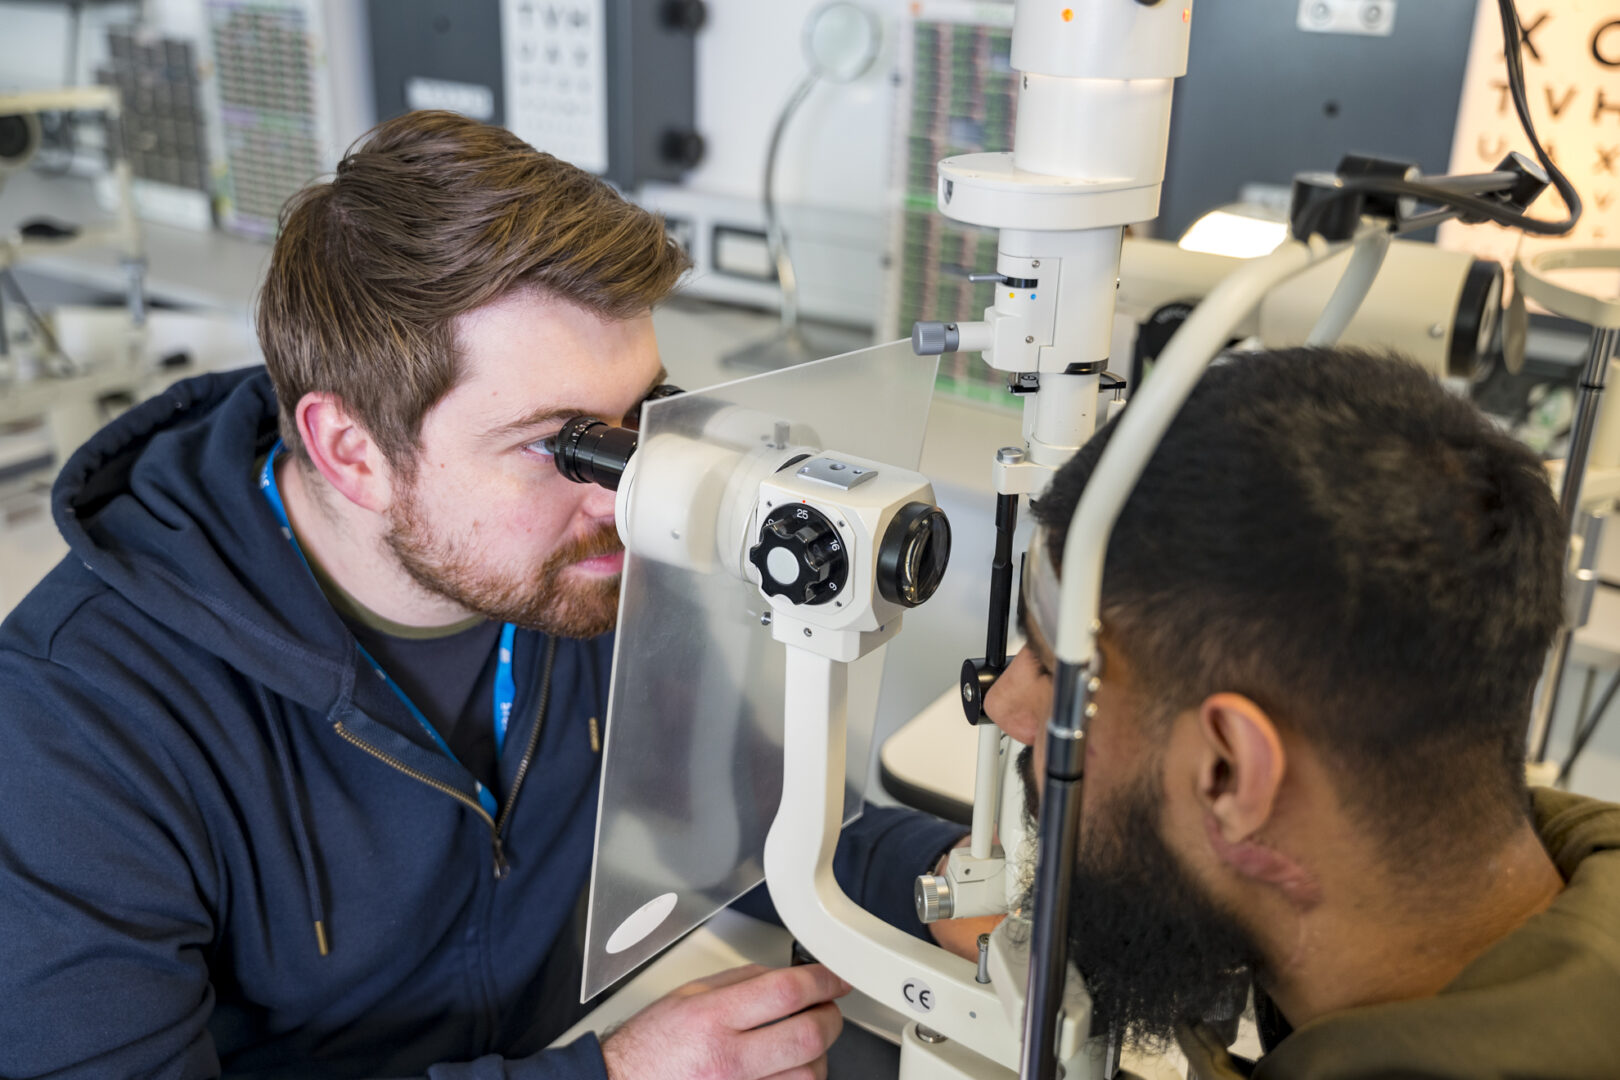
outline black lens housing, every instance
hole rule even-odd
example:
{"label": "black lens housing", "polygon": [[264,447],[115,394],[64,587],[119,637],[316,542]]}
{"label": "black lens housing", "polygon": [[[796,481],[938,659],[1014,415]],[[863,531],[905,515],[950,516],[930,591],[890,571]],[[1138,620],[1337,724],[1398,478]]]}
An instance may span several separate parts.
{"label": "black lens housing", "polygon": [[887,600],[908,608],[923,604],[933,595],[942,581],[949,562],[951,535],[948,521],[942,510],[929,504],[914,501],[901,508],[889,525],[879,546],[877,562],[877,585],[879,593]]}
{"label": "black lens housing", "polygon": [[[617,490],[621,478],[640,441],[637,427],[614,426],[599,418],[582,415],[568,419],[556,434],[546,439],[545,444],[554,457],[555,466],[562,475],[575,483],[593,483],[610,490]],[[664,382],[653,388],[642,401],[640,405],[684,393],[681,387]],[[638,405],[637,420],[639,424],[640,409]]]}
{"label": "black lens housing", "polygon": [[576,483],[592,483],[610,490],[617,490],[622,475],[638,446],[639,434],[634,429],[614,426],[597,417],[579,416],[566,420],[555,436],[547,440],[554,457],[556,467],[563,476]]}
{"label": "black lens housing", "polygon": [[20,162],[28,156],[34,139],[34,135],[27,114],[0,115],[0,163]]}

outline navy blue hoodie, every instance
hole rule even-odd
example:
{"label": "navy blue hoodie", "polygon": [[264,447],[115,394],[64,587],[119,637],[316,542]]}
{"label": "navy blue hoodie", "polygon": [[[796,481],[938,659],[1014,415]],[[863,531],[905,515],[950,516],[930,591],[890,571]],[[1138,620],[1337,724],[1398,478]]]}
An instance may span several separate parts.
{"label": "navy blue hoodie", "polygon": [[[517,697],[506,745],[533,750],[503,757],[501,835],[476,807],[472,776],[436,750],[360,657],[351,636],[279,530],[254,480],[254,465],[275,441],[273,392],[263,369],[190,379],[134,409],[90,440],[67,463],[53,491],[53,511],[71,553],[0,627],[0,1074],[8,1077],[427,1076],[439,1079],[603,1077],[601,1052],[594,1035],[555,1051],[542,1048],[576,1016],[558,1016],[558,980],[575,978],[561,960],[591,861],[599,773],[589,718],[604,717],[613,637],[556,642],[551,696],[537,734],[544,636],[520,632],[516,642]],[[840,843],[838,875],[856,902],[915,933],[910,881],[950,845],[959,828],[911,813],[870,810]]]}

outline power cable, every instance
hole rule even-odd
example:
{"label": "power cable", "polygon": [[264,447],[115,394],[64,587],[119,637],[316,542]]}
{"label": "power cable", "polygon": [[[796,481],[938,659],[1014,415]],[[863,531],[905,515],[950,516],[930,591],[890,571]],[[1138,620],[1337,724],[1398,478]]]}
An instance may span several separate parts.
{"label": "power cable", "polygon": [[1571,181],[1557,166],[1543,146],[1535,130],[1529,111],[1522,56],[1522,26],[1513,0],[1498,0],[1503,29],[1504,50],[1510,94],[1523,130],[1549,180],[1566,205],[1567,215],[1563,220],[1551,221],[1535,218],[1500,201],[1451,191],[1419,180],[1372,176],[1344,178],[1328,197],[1312,207],[1302,219],[1300,234],[1310,236],[1334,202],[1353,194],[1370,193],[1417,199],[1455,210],[1471,221],[1488,221],[1537,236],[1563,236],[1576,226],[1583,211],[1582,202]]}

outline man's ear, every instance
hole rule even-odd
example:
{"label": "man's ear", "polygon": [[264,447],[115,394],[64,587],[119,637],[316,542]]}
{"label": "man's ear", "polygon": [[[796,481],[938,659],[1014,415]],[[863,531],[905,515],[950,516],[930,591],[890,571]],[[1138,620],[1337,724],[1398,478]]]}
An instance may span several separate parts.
{"label": "man's ear", "polygon": [[392,499],[391,473],[379,448],[366,430],[346,409],[340,399],[331,393],[309,392],[300,399],[295,410],[295,421],[308,458],[330,487],[356,506],[378,513],[387,511]]}
{"label": "man's ear", "polygon": [[1269,822],[1287,765],[1284,752],[1275,724],[1257,704],[1242,695],[1223,693],[1208,697],[1198,711],[1200,742],[1197,783],[1200,798],[1224,841],[1236,845],[1250,839]]}

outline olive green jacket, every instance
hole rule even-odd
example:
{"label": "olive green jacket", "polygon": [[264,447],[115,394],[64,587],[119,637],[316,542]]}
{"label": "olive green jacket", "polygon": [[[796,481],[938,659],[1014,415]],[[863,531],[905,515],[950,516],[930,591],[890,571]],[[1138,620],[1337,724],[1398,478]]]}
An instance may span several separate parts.
{"label": "olive green jacket", "polygon": [[1568,885],[1547,910],[1532,917],[1468,965],[1454,981],[1434,997],[1351,1009],[1315,1020],[1292,1032],[1254,1065],[1229,1055],[1205,1027],[1182,1033],[1181,1042],[1198,1080],[1398,1080],[1504,1080],[1535,1077],[1550,1080],[1620,1079],[1620,806],[1540,787],[1531,793],[1536,829]]}

